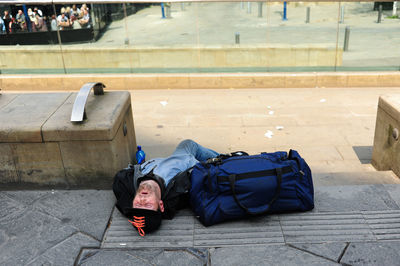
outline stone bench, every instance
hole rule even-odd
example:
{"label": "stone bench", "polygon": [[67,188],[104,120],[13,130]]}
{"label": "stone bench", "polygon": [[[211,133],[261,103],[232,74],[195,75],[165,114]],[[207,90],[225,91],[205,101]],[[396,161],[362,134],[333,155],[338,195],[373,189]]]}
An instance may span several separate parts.
{"label": "stone bench", "polygon": [[[50,93],[0,94],[0,186],[15,185],[66,187],[110,188],[116,172],[134,161],[134,156],[136,144],[131,103],[130,93],[125,91],[103,92],[103,83],[89,83],[84,85],[79,93]],[[90,94],[93,86],[96,95]]]}
{"label": "stone bench", "polygon": [[395,95],[383,95],[379,99],[374,140],[372,158],[372,165],[378,170],[392,170],[396,175],[400,177],[400,143],[399,139],[400,121],[400,94]]}

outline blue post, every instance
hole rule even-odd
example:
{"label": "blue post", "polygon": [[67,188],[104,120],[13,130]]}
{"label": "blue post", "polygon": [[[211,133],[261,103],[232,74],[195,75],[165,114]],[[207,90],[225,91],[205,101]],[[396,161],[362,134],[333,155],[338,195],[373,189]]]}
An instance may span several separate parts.
{"label": "blue post", "polygon": [[163,19],[167,18],[165,16],[164,7],[164,3],[161,3],[161,7],[162,17]]}
{"label": "blue post", "polygon": [[23,7],[23,12],[25,16],[25,19],[28,31],[31,32],[31,22],[29,17],[27,11],[26,5],[21,6]]}
{"label": "blue post", "polygon": [[286,21],[287,19],[287,3],[288,2],[284,1],[283,10],[283,20]]}

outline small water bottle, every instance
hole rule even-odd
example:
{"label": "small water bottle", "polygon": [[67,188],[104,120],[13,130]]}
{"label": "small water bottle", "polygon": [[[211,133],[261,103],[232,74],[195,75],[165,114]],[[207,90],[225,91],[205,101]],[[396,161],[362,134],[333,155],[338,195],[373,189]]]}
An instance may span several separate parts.
{"label": "small water bottle", "polygon": [[140,145],[138,145],[137,148],[136,156],[136,160],[138,164],[142,164],[145,160],[145,156],[146,156],[144,151],[142,149]]}

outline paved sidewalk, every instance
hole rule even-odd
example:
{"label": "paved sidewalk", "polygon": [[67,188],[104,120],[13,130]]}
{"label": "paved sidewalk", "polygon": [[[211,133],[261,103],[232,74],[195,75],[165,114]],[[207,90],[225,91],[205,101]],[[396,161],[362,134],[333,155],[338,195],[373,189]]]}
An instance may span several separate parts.
{"label": "paved sidewalk", "polygon": [[91,190],[69,191],[0,191],[0,265],[110,265],[334,265],[339,263],[343,265],[398,265],[400,260],[400,185],[364,185],[362,186],[337,186],[317,187],[315,195],[316,208],[312,212],[264,216],[244,221],[229,222],[205,228],[200,224],[189,210],[182,210],[174,220],[164,222],[158,231],[143,238],[139,236],[126,219],[113,207],[114,197],[111,191],[95,191]]}
{"label": "paved sidewalk", "polygon": [[315,187],[315,209],[309,212],[265,216],[245,221],[230,222],[205,228],[197,220],[189,210],[180,211],[176,219],[164,222],[160,230],[143,238],[139,237],[136,232],[114,207],[115,198],[110,190],[66,190],[12,191],[0,190],[0,265],[227,265],[400,265],[400,180],[390,171],[378,172],[370,165],[378,98],[380,94],[398,93],[399,88],[338,88],[334,89],[316,88],[303,89],[153,90],[131,91],[137,141],[150,158],[169,154],[180,140],[190,138],[221,152],[247,149],[251,153],[297,148],[310,165],[313,172]]}

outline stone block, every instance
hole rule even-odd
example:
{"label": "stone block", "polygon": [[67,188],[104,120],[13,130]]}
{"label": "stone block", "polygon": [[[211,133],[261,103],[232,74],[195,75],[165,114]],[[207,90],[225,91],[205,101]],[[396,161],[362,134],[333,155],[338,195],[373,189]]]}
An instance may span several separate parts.
{"label": "stone block", "polygon": [[0,175],[1,179],[8,183],[13,183],[18,181],[19,179],[17,173],[16,166],[15,168],[14,158],[11,147],[8,143],[0,143],[0,164],[1,168],[0,171]]}
{"label": "stone block", "polygon": [[[65,179],[65,173],[58,143],[51,142],[53,143],[15,143],[9,144],[12,148],[15,159],[17,171],[19,178],[19,182],[24,183],[32,183],[40,185],[67,185],[67,181]],[[0,182],[5,182],[2,178]]]}
{"label": "stone block", "polygon": [[[400,136],[400,95],[384,95],[379,98],[377,117],[376,121],[375,132],[372,156],[372,164],[379,170],[392,170],[396,175],[400,177]],[[395,138],[397,131],[397,139]]]}
{"label": "stone block", "polygon": [[[60,94],[54,93],[39,94],[19,94],[12,102],[12,104],[5,105],[0,110],[0,142],[42,142],[41,127],[61,104],[69,97],[69,93]],[[1,97],[0,102],[4,101]]]}
{"label": "stone block", "polygon": [[[134,161],[136,142],[130,96],[130,92],[105,92],[104,95],[90,95],[85,107],[87,119],[80,123],[71,123],[70,118],[76,93],[57,93],[19,94],[10,102],[12,94],[0,99],[0,134],[1,150],[0,161],[4,166],[2,170],[4,174],[0,176],[0,183],[14,183],[70,187],[79,186],[95,188],[105,187],[109,188],[112,183],[112,179],[116,172]],[[3,105],[3,100],[11,103]]]}

